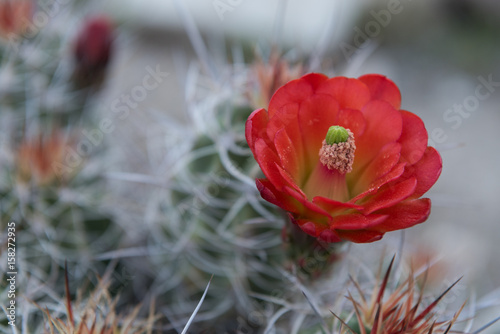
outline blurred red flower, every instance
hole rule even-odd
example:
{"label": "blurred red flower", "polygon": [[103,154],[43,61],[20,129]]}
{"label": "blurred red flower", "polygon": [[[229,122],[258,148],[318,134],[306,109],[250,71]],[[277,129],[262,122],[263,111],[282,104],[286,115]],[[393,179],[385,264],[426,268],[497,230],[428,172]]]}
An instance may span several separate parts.
{"label": "blurred red flower", "polygon": [[10,34],[18,35],[22,34],[26,28],[31,22],[34,7],[33,0],[18,0],[14,1],[10,0],[0,0],[0,36],[11,38]]}
{"label": "blurred red flower", "polygon": [[[287,83],[276,92],[270,102],[268,110],[258,109],[251,114],[246,123],[246,139],[266,178],[257,179],[257,187],[263,198],[287,211],[293,223],[297,224],[304,232],[323,241],[334,242],[345,240],[362,243],[378,240],[387,232],[407,228],[425,221],[430,214],[431,202],[426,198],[420,198],[436,181],[441,173],[442,161],[438,152],[433,148],[427,146],[428,138],[426,129],[421,119],[413,113],[400,109],[401,96],[399,90],[393,82],[381,75],[366,75],[356,79],[341,77],[329,78],[321,74],[312,73]],[[325,143],[326,134],[334,124],[349,130],[344,132],[350,138],[339,143]]]}
{"label": "blurred red flower", "polygon": [[74,50],[74,57],[76,61],[76,67],[75,69],[78,80],[84,84],[87,84],[102,81],[104,73],[111,57],[113,40],[113,26],[109,18],[103,15],[99,15],[87,19],[77,37]]}
{"label": "blurred red flower", "polygon": [[18,180],[26,182],[33,182],[38,186],[48,185],[59,179],[59,181],[65,181],[71,177],[74,173],[74,168],[67,168],[73,172],[68,171],[62,172],[61,166],[66,166],[64,160],[67,150],[73,150],[74,143],[72,139],[64,135],[61,130],[55,129],[51,133],[41,134],[28,138],[22,141],[18,148],[16,156]]}

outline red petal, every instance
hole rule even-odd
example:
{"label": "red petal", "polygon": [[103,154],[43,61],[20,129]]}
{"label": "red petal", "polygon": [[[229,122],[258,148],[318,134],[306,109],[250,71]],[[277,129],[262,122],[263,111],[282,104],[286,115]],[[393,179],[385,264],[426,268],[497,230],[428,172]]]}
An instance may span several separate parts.
{"label": "red petal", "polygon": [[286,211],[294,213],[299,213],[303,211],[302,205],[293,198],[287,195],[281,191],[278,191],[272,183],[267,179],[257,179],[256,182],[257,187],[263,199],[281,208]]}
{"label": "red petal", "polygon": [[352,109],[342,109],[338,114],[337,122],[336,120],[337,125],[341,126],[352,131],[355,139],[361,136],[364,132],[366,126],[366,122],[364,117],[361,111]]}
{"label": "red petal", "polygon": [[410,165],[415,163],[421,159],[427,147],[428,137],[424,124],[418,116],[408,111],[401,110],[403,125],[402,135],[398,141],[402,144],[402,148],[401,153],[403,161],[407,161]]}
{"label": "red petal", "polygon": [[302,184],[302,177],[304,173],[301,173],[302,168],[303,164],[303,160],[299,156],[294,144],[289,137],[287,133],[283,128],[276,133],[274,140],[274,145],[275,147],[281,162],[281,166],[290,174],[297,184]]}
{"label": "red petal", "polygon": [[324,82],[329,79],[326,75],[319,73],[309,73],[301,77],[301,79],[307,81],[312,88],[314,90],[315,90]]}
{"label": "red petal", "polygon": [[377,213],[389,215],[389,217],[381,224],[373,229],[379,232],[386,232],[408,228],[417,224],[424,222],[429,217],[431,206],[431,201],[427,198],[422,199],[405,201],[395,206],[378,211]]}
{"label": "red petal", "polygon": [[384,187],[385,188],[378,191],[374,196],[370,197],[364,205],[363,214],[369,214],[375,211],[395,205],[411,196],[414,192],[416,188],[417,184],[417,180],[413,177],[402,182],[397,183],[393,185]]}
{"label": "red petal", "polygon": [[274,151],[270,149],[262,139],[258,139],[255,144],[255,157],[262,171],[267,178],[274,186],[278,191],[282,191],[285,186],[292,188],[297,192],[303,197],[306,196],[298,186],[292,176],[288,173],[281,167],[279,163],[280,161],[278,155]]}
{"label": "red petal", "polygon": [[325,224],[321,225],[307,219],[298,219],[292,216],[291,217],[291,222],[299,226],[301,230],[310,235],[314,237],[318,237],[322,232],[327,230],[328,226]]}
{"label": "red petal", "polygon": [[400,177],[404,173],[405,169],[406,163],[400,163],[394,167],[390,172],[370,185],[367,190],[353,198],[353,199],[348,202],[355,203],[363,198],[376,192],[382,186]]}
{"label": "red petal", "polygon": [[[284,130],[290,139],[293,144],[295,150],[299,160],[304,161],[304,153],[303,142],[302,138],[301,131],[298,120],[299,104],[290,104],[283,107],[279,110],[275,112],[274,117],[271,118],[267,126],[267,136],[274,139],[278,131]],[[304,162],[302,168],[306,168]]]}
{"label": "red petal", "polygon": [[414,193],[411,198],[417,198],[421,196],[431,188],[435,183],[439,177],[441,173],[442,169],[442,161],[441,157],[437,151],[432,147],[427,147],[427,148],[422,159],[415,164],[406,168],[405,172],[401,178],[407,178],[415,176],[417,180],[417,186]]}
{"label": "red petal", "polygon": [[289,135],[293,141],[297,137],[301,143],[300,130],[298,122],[299,103],[290,103],[286,105],[275,111],[273,117],[270,117],[268,122],[266,131],[269,138],[274,138],[275,134],[280,130],[285,128],[285,131],[290,132]]}
{"label": "red petal", "polygon": [[339,231],[341,230],[337,231],[338,234],[342,239],[357,243],[368,243],[380,240],[383,236],[385,234],[380,232],[368,230],[351,231],[345,230]]}
{"label": "red petal", "polygon": [[302,102],[298,115],[298,120],[306,156],[306,161],[312,164],[317,162],[319,158],[318,154],[327,133],[329,127],[336,124],[338,109],[338,104],[331,96],[325,95],[314,95]]}
{"label": "red petal", "polygon": [[321,85],[317,90],[317,94],[326,94],[332,96],[339,104],[340,109],[354,109],[359,110],[371,100],[370,93],[367,86],[358,80],[344,77],[334,77],[322,83]]}
{"label": "red petal", "polygon": [[286,183],[283,183],[284,187],[285,185],[293,189],[298,193],[300,194],[301,198],[306,198],[306,196],[302,190],[296,183],[295,181],[290,174],[285,171],[281,166],[277,165],[275,165],[275,167],[278,171],[283,179]]}
{"label": "red petal", "polygon": [[391,142],[395,142],[400,138],[402,130],[402,118],[401,113],[386,102],[382,101],[371,101],[362,109],[366,122],[366,128],[364,133],[360,138],[356,138],[356,149],[354,167],[359,170],[372,160],[385,145]]}
{"label": "red petal", "polygon": [[361,210],[363,209],[363,207],[352,203],[335,201],[331,199],[319,196],[315,196],[317,197],[314,197],[312,202],[328,212],[333,216],[341,211],[348,210],[348,209]]}
{"label": "red petal", "polygon": [[254,145],[254,156],[262,170],[264,174],[272,181],[272,176],[267,175],[271,173],[270,170],[275,170],[274,166],[280,162],[279,158],[277,154],[274,150],[270,148],[264,139],[260,138],[256,138]]}
{"label": "red petal", "polygon": [[311,96],[320,84],[328,79],[328,77],[322,74],[315,73],[311,73],[300,78],[289,82],[277,90],[271,99],[269,106],[269,118],[273,117],[276,111],[291,103],[299,103]]}
{"label": "red petal", "polygon": [[292,188],[287,186],[283,189],[286,194],[292,197],[301,204],[303,210],[300,214],[301,217],[307,217],[307,219],[316,221],[320,225],[326,225],[330,221],[331,217],[328,212],[323,209],[317,205],[307,200],[307,198],[300,192],[298,192]]}
{"label": "red petal", "polygon": [[381,224],[387,217],[386,215],[374,215],[376,214],[369,215],[365,215],[358,213],[352,213],[354,214],[341,215],[333,217],[333,219],[330,225],[330,229],[341,230],[361,230]]}
{"label": "red petal", "polygon": [[282,191],[285,186],[293,188],[303,196],[305,196],[299,188],[291,176],[279,166],[279,158],[276,153],[267,146],[263,139],[258,139],[255,144],[255,151],[254,155],[262,171],[267,178],[274,186],[278,191]]}
{"label": "red petal", "polygon": [[376,74],[369,74],[360,77],[359,80],[366,84],[370,91],[372,100],[381,100],[385,101],[389,103],[396,109],[400,109],[401,101],[401,95],[399,90],[397,86],[390,80],[384,76]]}
{"label": "red petal", "polygon": [[263,138],[267,139],[266,130],[267,125],[269,120],[267,111],[264,109],[257,109],[251,113],[245,124],[245,134],[247,142],[249,146],[253,152],[255,141],[259,138]]}
{"label": "red petal", "polygon": [[400,160],[400,155],[401,145],[398,143],[392,142],[387,144],[379,151],[377,156],[367,165],[361,173],[359,172],[357,168],[353,170],[352,175],[348,175],[348,181],[355,183],[351,187],[353,196],[357,195],[368,189],[370,185],[375,183],[375,181],[381,178],[391,171]]}

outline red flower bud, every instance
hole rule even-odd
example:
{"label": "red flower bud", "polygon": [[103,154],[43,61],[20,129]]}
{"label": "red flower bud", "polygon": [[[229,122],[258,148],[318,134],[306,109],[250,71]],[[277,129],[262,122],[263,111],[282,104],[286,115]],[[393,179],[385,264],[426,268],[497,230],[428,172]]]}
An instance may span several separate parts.
{"label": "red flower bud", "polygon": [[77,38],[74,51],[74,55],[76,62],[76,74],[79,80],[86,82],[88,81],[93,82],[99,80],[107,66],[111,56],[112,51],[113,33],[113,29],[111,21],[105,16],[96,16],[87,20],[84,25]]}

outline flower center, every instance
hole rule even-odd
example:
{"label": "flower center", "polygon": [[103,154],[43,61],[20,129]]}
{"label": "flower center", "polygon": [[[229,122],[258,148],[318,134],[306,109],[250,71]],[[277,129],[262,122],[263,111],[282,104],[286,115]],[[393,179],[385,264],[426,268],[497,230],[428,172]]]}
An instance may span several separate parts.
{"label": "flower center", "polygon": [[330,170],[336,170],[342,174],[348,173],[352,171],[352,166],[354,159],[354,153],[356,148],[353,134],[351,131],[340,126],[331,126],[328,131],[322,146],[319,152],[320,162]]}
{"label": "flower center", "polygon": [[353,134],[350,130],[339,126],[332,126],[329,129],[319,153],[319,160],[310,175],[303,188],[306,195],[310,200],[317,196],[321,196],[335,200],[344,202],[349,200],[350,196],[348,187],[346,181],[345,174],[351,172],[354,156],[355,147]]}

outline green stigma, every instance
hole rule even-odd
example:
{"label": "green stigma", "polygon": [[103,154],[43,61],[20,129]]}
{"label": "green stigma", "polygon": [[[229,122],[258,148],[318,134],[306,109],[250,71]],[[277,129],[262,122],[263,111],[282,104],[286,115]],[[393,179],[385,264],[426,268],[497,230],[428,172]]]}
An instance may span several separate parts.
{"label": "green stigma", "polygon": [[331,126],[328,130],[325,140],[328,145],[338,144],[339,143],[348,141],[349,135],[346,129],[340,126]]}

